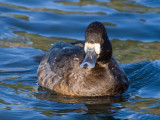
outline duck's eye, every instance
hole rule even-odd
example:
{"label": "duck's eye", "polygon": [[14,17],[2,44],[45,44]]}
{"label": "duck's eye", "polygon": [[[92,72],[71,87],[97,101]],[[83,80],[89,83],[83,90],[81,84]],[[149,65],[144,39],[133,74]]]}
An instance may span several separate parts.
{"label": "duck's eye", "polygon": [[104,42],[104,40],[102,38],[100,42],[102,45]]}

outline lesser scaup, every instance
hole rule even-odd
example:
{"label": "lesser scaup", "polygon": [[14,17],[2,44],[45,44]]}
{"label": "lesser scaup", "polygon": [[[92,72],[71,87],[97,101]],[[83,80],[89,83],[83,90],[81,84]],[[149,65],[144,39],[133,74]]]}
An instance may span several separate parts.
{"label": "lesser scaup", "polygon": [[58,93],[66,95],[75,96],[98,96],[115,95],[123,93],[126,91],[129,85],[128,80],[124,72],[119,66],[115,59],[112,56],[112,47],[107,35],[106,30],[103,24],[99,22],[92,22],[87,28],[85,34],[85,42],[83,43],[79,42],[75,43],[57,42],[53,44],[49,51],[44,57],[41,61],[38,70],[38,83],[44,87],[52,90]]}

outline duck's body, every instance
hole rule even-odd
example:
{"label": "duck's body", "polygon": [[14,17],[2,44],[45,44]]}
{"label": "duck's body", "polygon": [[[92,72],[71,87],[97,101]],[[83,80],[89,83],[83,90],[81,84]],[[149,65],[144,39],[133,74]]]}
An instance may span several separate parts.
{"label": "duck's body", "polygon": [[[113,95],[120,94],[126,91],[128,87],[128,80],[125,74],[116,61],[108,52],[112,49],[107,49],[108,53],[105,54],[99,51],[105,49],[104,46],[100,49],[94,48],[96,49],[94,55],[95,53],[99,56],[97,57],[93,56],[89,57],[88,58],[87,54],[92,55],[92,50],[88,52],[86,52],[86,48],[87,50],[93,47],[90,45],[88,49],[85,41],[85,51],[82,43],[81,46],[64,42],[58,42],[53,45],[49,51],[42,60],[38,69],[38,83],[44,87],[48,88],[58,93],[65,94],[63,95],[80,96],[98,96]],[[97,58],[97,61],[94,60],[89,63],[88,60],[92,59]],[[99,21],[94,23],[99,24]],[[91,64],[95,62],[95,65]],[[84,56],[87,56],[87,57],[84,58]]]}

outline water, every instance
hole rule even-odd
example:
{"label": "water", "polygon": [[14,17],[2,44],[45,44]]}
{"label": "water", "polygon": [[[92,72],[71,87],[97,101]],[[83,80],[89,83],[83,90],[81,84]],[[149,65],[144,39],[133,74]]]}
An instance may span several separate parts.
{"label": "water", "polygon": [[[32,0],[28,1],[24,0],[1,0],[0,3],[0,65],[0,119],[4,120],[13,119],[35,119],[42,120],[40,119],[77,120],[81,119],[88,120],[100,120],[107,119],[111,120],[118,119],[141,119],[156,120],[160,119],[160,53],[159,55],[160,47],[160,0],[86,0],[65,0],[44,0],[46,1]],[[39,63],[33,59],[34,56],[42,54],[50,48],[50,44],[61,40],[69,42],[77,40],[84,40],[84,33],[87,25],[94,21],[99,21],[103,23],[108,31],[108,35],[112,43],[114,56],[125,71],[130,81],[130,88],[123,96],[99,98],[80,98],[58,95],[42,88],[37,85],[37,68]]]}

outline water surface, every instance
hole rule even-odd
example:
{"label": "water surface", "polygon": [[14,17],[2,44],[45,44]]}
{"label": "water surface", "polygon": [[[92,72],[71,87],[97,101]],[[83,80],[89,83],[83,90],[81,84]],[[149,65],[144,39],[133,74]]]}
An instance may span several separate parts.
{"label": "water surface", "polygon": [[[4,0],[0,2],[0,55],[0,118],[4,120],[13,119],[39,119],[54,119],[77,120],[81,119],[90,120],[99,120],[108,119],[112,120],[117,119],[143,119],[150,119],[155,120],[160,119],[160,59],[160,33],[160,0],[79,0],[44,0],[46,1],[32,0],[28,1],[24,0]],[[86,27],[93,21],[99,21],[104,24],[106,28],[113,47],[113,54],[120,64],[126,73],[130,81],[130,87],[126,93],[121,96],[96,98],[80,98],[58,95],[37,85],[37,68],[39,64],[33,57],[42,54],[50,48],[51,44],[57,41],[65,41],[70,42],[78,40],[84,40],[84,35]]]}

